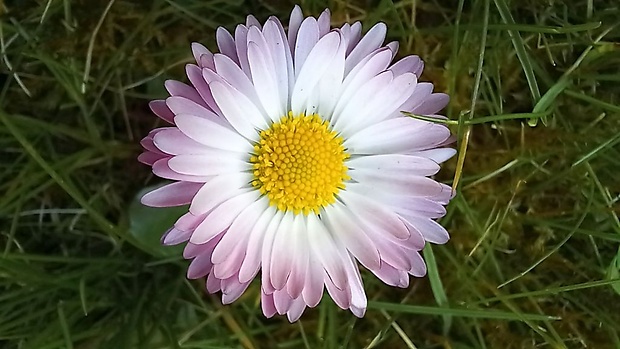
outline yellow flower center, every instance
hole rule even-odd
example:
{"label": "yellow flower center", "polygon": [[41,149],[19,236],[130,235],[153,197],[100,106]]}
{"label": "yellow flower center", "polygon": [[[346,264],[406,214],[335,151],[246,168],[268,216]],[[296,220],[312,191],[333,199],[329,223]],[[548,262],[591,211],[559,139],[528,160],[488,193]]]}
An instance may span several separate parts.
{"label": "yellow flower center", "polygon": [[283,211],[292,210],[295,214],[303,213],[307,215],[311,212],[318,214],[321,208],[334,202],[338,191],[345,188],[344,181],[349,179],[345,162],[349,157],[342,144],[342,138],[329,128],[329,123],[323,120],[316,114],[307,116],[303,114],[295,116],[290,111],[288,116],[284,116],[280,121],[272,124],[270,128],[260,132],[260,140],[254,145],[254,152],[249,159],[252,164],[254,179],[251,184],[270,199],[270,204]]}

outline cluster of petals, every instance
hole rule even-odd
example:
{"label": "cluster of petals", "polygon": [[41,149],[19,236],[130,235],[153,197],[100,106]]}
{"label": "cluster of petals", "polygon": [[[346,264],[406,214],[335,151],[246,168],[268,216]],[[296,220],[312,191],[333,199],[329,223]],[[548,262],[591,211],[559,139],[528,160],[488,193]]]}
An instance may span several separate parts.
{"label": "cluster of petals", "polygon": [[[170,96],[150,103],[154,113],[171,125],[153,130],[141,142],[145,150],[139,157],[140,161],[151,166],[155,176],[174,181],[147,194],[142,199],[144,204],[155,207],[189,205],[189,209],[162,238],[164,245],[186,243],[183,256],[191,261],[188,278],[206,278],[206,288],[210,293],[221,292],[223,303],[228,304],[239,298],[260,272],[261,304],[264,315],[286,314],[290,321],[296,321],[307,307],[316,307],[326,290],[336,304],[360,317],[365,313],[367,301],[359,269],[359,263],[388,285],[407,288],[410,276],[425,276],[426,266],[419,252],[427,241],[440,244],[449,240],[448,232],[435,221],[445,214],[445,206],[452,197],[451,188],[431,178],[456,151],[445,146],[451,141],[449,131],[443,124],[424,121],[403,115],[401,111],[441,118],[437,113],[448,103],[448,95],[433,92],[433,84],[418,81],[424,64],[417,56],[408,56],[393,62],[398,49],[398,42],[384,43],[387,27],[381,23],[374,25],[364,36],[359,22],[331,29],[329,11],[325,11],[317,18],[303,16],[299,7],[294,7],[286,30],[277,18],[271,17],[263,25],[251,15],[231,33],[221,27],[217,31],[218,54],[197,43],[191,46],[196,63],[185,66],[189,84],[169,80],[164,84]],[[333,204],[321,208],[320,213],[298,214],[276,208],[252,184],[249,158],[260,132],[292,111],[294,115],[318,114],[339,134],[350,157],[346,161],[349,179]]]}

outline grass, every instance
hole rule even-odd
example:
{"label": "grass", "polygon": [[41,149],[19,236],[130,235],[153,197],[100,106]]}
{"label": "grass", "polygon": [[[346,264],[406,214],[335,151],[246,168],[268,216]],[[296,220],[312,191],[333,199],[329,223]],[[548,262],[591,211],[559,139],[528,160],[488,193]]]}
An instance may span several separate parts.
{"label": "grass", "polygon": [[204,295],[202,281],[188,281],[179,249],[160,247],[156,240],[179,212],[141,208],[135,201],[141,189],[160,183],[136,159],[139,140],[160,123],[147,109],[148,100],[164,96],[164,79],[183,79],[183,65],[190,60],[189,42],[200,41],[215,50],[214,31],[220,25],[230,29],[250,12],[262,19],[273,13],[285,19],[293,4],[288,1],[158,0],[151,2],[120,0],[53,0],[36,2],[0,1],[0,81],[0,348],[438,348],[620,348],[620,181],[620,86],[619,5],[613,0],[510,1],[506,0],[300,1],[306,13],[317,15],[327,4],[332,10],[335,25],[347,20],[361,20],[366,28],[378,21],[387,22],[389,39],[401,42],[401,55],[418,53],[427,63],[423,77],[453,97],[446,113],[458,139],[459,159],[450,161],[441,172],[441,180],[458,184],[457,194],[441,222],[453,235],[449,244],[425,248],[429,274],[404,290],[392,288],[363,273],[370,307],[363,320],[337,308],[327,297],[293,325],[281,317],[264,319],[258,303],[259,284],[253,284],[238,302],[223,307],[217,296]]}

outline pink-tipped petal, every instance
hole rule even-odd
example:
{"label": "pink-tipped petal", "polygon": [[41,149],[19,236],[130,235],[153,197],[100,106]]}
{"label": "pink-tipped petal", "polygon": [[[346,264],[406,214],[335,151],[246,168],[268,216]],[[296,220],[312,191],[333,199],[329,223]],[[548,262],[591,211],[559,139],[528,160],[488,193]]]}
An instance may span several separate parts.
{"label": "pink-tipped petal", "polygon": [[277,313],[277,309],[275,307],[274,299],[274,295],[272,294],[266,294],[263,292],[261,292],[261,306],[263,313],[267,318],[271,318],[272,317]]}
{"label": "pink-tipped petal", "polygon": [[258,198],[258,194],[254,191],[250,191],[238,195],[224,202],[211,211],[200,225],[196,229],[192,235],[190,241],[198,244],[207,242],[213,238],[218,234],[228,228],[241,211],[253,203]]}
{"label": "pink-tipped petal", "polygon": [[165,101],[161,100],[154,100],[149,103],[149,106],[152,112],[165,121],[169,123],[173,124],[174,113],[167,107]]}
{"label": "pink-tipped petal", "polygon": [[234,40],[232,36],[229,31],[222,27],[218,27],[216,34],[216,38],[218,47],[221,53],[229,57],[234,61],[238,63],[238,59],[236,47]]}
{"label": "pink-tipped petal", "polygon": [[175,182],[156,189],[144,195],[141,200],[142,204],[152,207],[162,207],[179,206],[189,204],[194,196],[203,185],[203,183],[183,182]]}

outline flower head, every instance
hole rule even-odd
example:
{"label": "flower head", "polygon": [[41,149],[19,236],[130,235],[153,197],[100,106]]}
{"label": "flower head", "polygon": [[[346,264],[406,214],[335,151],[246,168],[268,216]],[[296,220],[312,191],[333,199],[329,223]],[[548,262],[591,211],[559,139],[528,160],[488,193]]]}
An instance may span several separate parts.
{"label": "flower head", "polygon": [[448,241],[448,232],[433,220],[443,216],[451,194],[451,188],[428,177],[439,172],[439,164],[454,155],[455,150],[442,147],[449,142],[450,132],[445,126],[404,116],[401,111],[433,116],[447,104],[447,95],[433,92],[433,84],[418,81],[424,63],[415,55],[392,62],[399,45],[394,42],[383,45],[387,27],[380,22],[362,36],[360,22],[330,29],[330,12],[326,11],[317,18],[304,18],[299,7],[294,7],[287,29],[273,16],[262,25],[250,15],[245,25],[237,25],[234,35],[220,27],[216,33],[220,53],[213,53],[198,43],[191,45],[196,62],[185,67],[191,85],[169,80],[165,85],[171,97],[151,102],[152,111],[171,125],[153,130],[142,142],[145,152],[138,157],[158,176],[175,181],[145,195],[141,201],[148,206],[163,207],[189,204],[189,209],[163,237],[163,244],[186,243],[184,257],[192,260],[188,272],[189,279],[207,276],[206,287],[209,292],[222,292],[223,303],[234,302],[261,272],[261,302],[264,315],[287,314],[289,321],[296,321],[306,308],[318,305],[325,288],[337,305],[363,317],[367,303],[358,267],[359,263],[390,286],[408,287],[409,275],[424,276],[427,270],[419,252],[426,242],[441,243]]}

